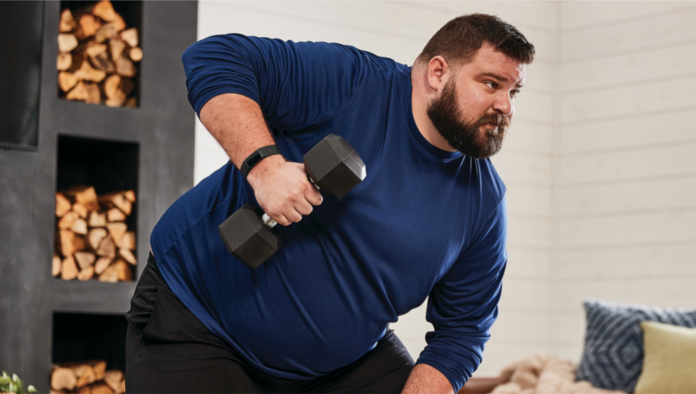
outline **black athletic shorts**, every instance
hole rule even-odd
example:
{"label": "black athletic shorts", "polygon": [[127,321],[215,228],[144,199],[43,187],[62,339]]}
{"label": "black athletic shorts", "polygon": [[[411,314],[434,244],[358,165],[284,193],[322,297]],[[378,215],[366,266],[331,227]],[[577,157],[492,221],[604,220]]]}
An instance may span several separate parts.
{"label": "black athletic shorts", "polygon": [[400,393],[414,365],[413,360],[404,346],[392,330],[388,331],[375,348],[353,363],[333,371],[327,375],[309,380],[296,380],[279,378],[266,374],[247,362],[229,345],[210,331],[185,307],[165,282],[158,269],[154,258],[151,253],[147,265],[137,285],[131,304],[131,309],[126,315],[128,322],[126,353],[126,391],[136,393],[327,393],[333,392],[352,393]]}

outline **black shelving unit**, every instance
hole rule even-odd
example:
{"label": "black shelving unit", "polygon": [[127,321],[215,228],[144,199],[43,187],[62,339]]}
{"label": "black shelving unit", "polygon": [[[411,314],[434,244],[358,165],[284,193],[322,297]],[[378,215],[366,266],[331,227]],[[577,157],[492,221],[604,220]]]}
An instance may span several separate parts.
{"label": "black shelving unit", "polygon": [[[137,259],[136,276],[140,275],[147,259],[150,232],[163,212],[193,184],[194,114],[187,101],[184,70],[180,60],[183,50],[196,41],[197,5],[195,1],[159,1],[140,3],[141,44],[146,56],[139,64],[139,108],[114,108],[58,99],[56,57],[60,2],[45,2],[38,146],[38,151],[0,150],[0,240],[0,368],[18,375],[41,392],[48,392],[50,367],[53,361],[66,361],[81,357],[100,358],[98,346],[103,346],[103,358],[110,358],[111,368],[121,368],[120,348],[124,328],[123,315],[128,309],[136,282],[106,283],[55,280],[51,274],[51,260],[54,248],[55,210],[55,192],[62,181],[58,176],[59,146],[68,141],[76,144],[112,142],[127,155],[137,155],[136,169],[137,215],[134,219],[137,230]],[[86,326],[100,329],[104,336],[85,335],[82,344],[71,327]]]}

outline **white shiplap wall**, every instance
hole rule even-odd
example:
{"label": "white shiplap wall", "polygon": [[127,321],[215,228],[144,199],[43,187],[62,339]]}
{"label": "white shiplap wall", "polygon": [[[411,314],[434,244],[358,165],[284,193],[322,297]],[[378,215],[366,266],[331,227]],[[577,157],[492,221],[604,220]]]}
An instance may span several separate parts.
{"label": "white shiplap wall", "polygon": [[554,349],[559,355],[577,360],[581,354],[584,331],[584,318],[580,303],[586,298],[664,306],[696,307],[696,152],[696,132],[693,125],[696,120],[696,2],[564,2],[561,6],[561,35],[558,90],[561,104],[561,115],[555,193],[557,204],[557,257],[554,261],[552,294]]}
{"label": "white shiplap wall", "polygon": [[[327,41],[348,44],[410,65],[429,38],[447,21],[462,14],[477,12],[495,14],[518,27],[538,49],[535,64],[529,68],[525,92],[518,100],[516,117],[502,153],[493,160],[508,188],[509,232],[509,266],[506,274],[500,317],[493,329],[492,337],[477,375],[497,375],[501,368],[511,361],[538,351],[552,351],[551,291],[553,158],[552,149],[556,124],[554,108],[557,104],[555,84],[556,62],[559,56],[558,37],[559,5],[551,2],[264,2],[200,1],[199,6],[198,35],[199,39],[215,34],[236,32],[244,34],[302,41]],[[225,163],[229,159],[199,122],[196,131],[195,179],[196,183]],[[415,359],[425,345],[424,334],[433,327],[425,321],[425,304],[404,316],[393,326]]]}

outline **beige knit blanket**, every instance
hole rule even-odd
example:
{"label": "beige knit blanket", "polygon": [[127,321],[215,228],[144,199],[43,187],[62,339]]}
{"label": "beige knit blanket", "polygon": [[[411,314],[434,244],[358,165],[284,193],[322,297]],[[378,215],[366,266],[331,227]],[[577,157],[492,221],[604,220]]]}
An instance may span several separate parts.
{"label": "beige knit blanket", "polygon": [[595,388],[587,381],[575,382],[575,375],[576,365],[569,361],[560,359],[554,356],[545,354],[537,354],[511,364],[502,371],[500,377],[506,382],[496,387],[490,394],[627,394],[621,391],[612,391]]}

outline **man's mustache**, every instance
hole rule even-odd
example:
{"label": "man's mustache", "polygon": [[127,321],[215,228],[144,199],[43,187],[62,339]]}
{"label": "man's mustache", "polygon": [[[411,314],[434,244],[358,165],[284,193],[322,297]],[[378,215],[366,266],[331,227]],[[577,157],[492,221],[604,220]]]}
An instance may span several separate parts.
{"label": "man's mustache", "polygon": [[481,117],[477,124],[477,125],[483,125],[489,123],[493,123],[497,125],[502,131],[508,128],[510,124],[510,120],[509,117],[499,114],[491,114],[489,115],[485,115]]}

